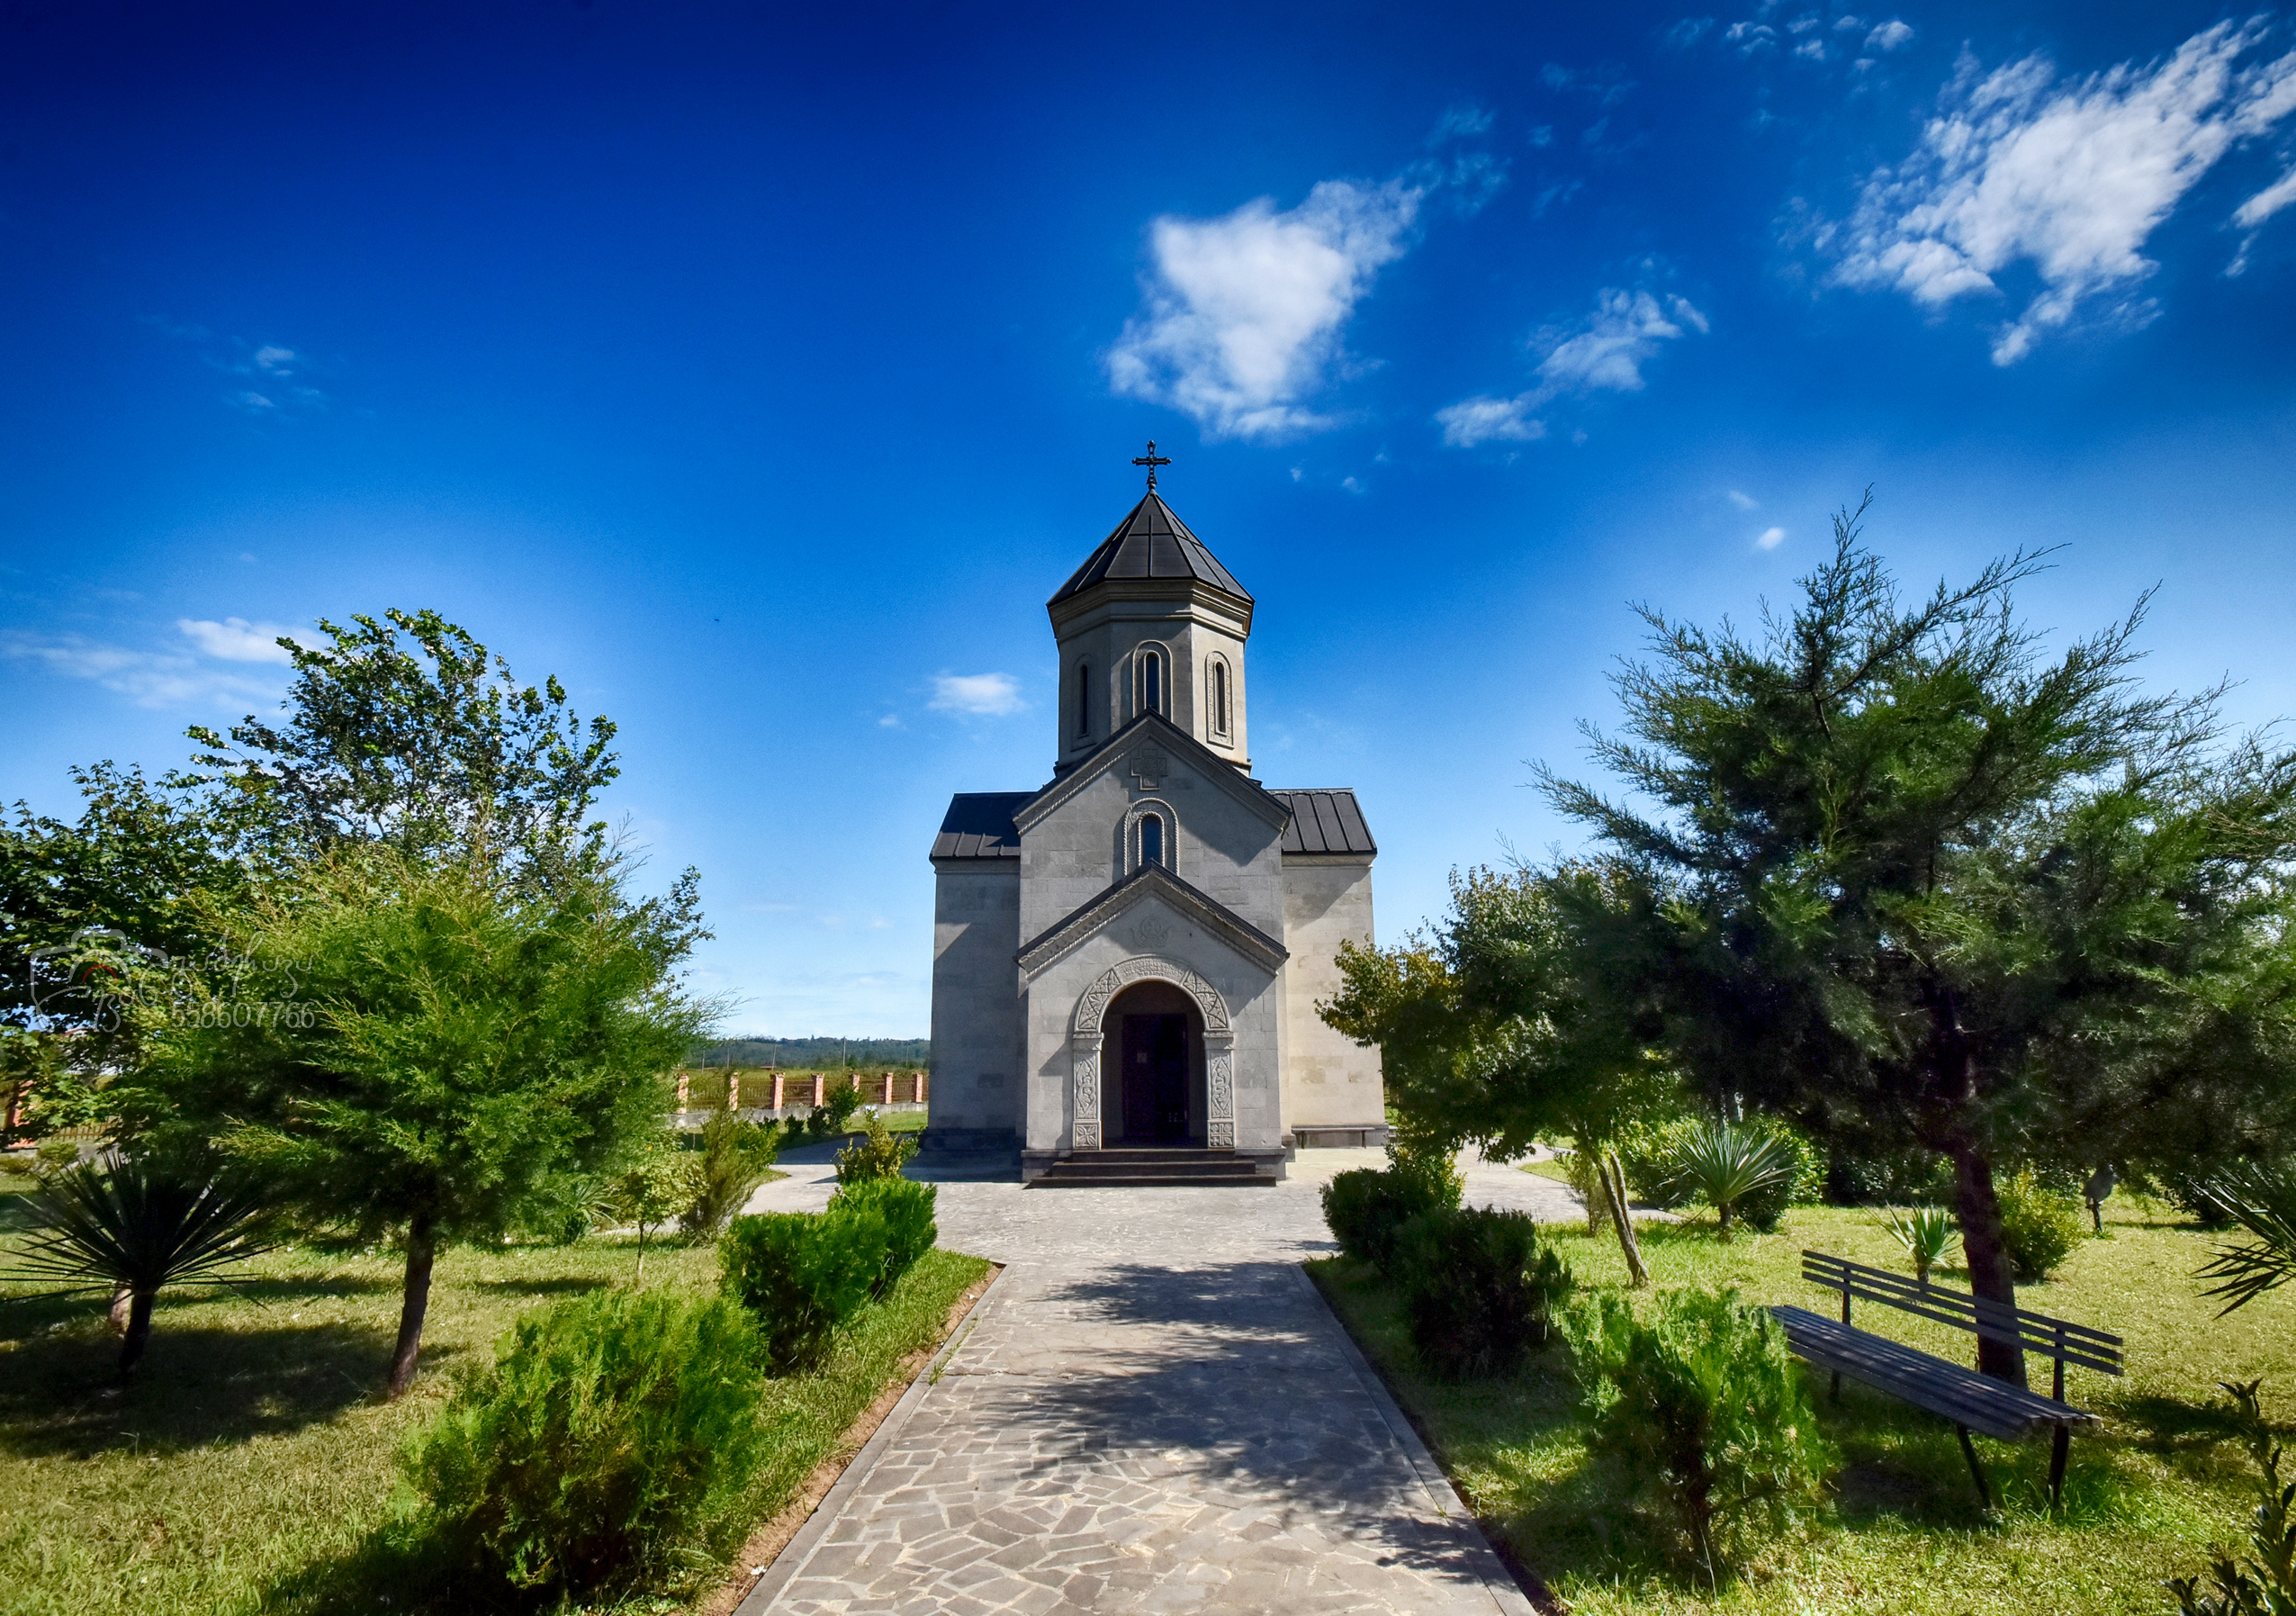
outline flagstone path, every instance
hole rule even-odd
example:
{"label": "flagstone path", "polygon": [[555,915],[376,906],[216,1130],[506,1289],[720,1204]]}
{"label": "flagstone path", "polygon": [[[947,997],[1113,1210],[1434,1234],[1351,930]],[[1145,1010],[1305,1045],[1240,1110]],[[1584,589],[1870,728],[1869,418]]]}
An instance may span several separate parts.
{"label": "flagstone path", "polygon": [[[1315,1191],[1333,1172],[1384,1161],[1379,1151],[1312,1151],[1274,1188],[1030,1188],[1009,1183],[944,1183],[938,1200],[941,1244],[1007,1265],[932,1377],[922,1377],[741,1607],[740,1616],[876,1612],[1148,1612],[1172,1616],[1510,1613],[1532,1610],[1423,1447],[1297,1265],[1332,1250]],[[1550,1221],[1580,1215],[1575,1196],[1553,1181],[1469,1161],[1469,1202],[1518,1206]],[[752,1200],[750,1210],[819,1210],[834,1188],[832,1169],[800,1158]]]}

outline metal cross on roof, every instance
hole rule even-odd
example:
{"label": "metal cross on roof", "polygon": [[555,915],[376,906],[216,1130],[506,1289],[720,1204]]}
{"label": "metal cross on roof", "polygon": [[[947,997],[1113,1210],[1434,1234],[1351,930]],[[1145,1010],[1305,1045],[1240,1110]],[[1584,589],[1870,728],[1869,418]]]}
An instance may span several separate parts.
{"label": "metal cross on roof", "polygon": [[1148,467],[1148,488],[1152,491],[1157,487],[1156,467],[1171,464],[1170,457],[1157,456],[1155,440],[1149,440],[1147,445],[1148,452],[1146,456],[1133,458],[1131,464]]}

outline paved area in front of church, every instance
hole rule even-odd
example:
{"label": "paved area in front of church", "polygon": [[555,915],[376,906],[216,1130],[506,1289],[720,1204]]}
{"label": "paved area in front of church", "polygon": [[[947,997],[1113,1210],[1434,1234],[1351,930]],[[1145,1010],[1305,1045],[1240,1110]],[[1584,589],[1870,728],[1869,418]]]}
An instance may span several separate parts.
{"label": "paved area in front of church", "polygon": [[[1310,1151],[1275,1187],[1030,1189],[1014,1183],[943,1183],[938,1200],[941,1243],[1008,1265],[933,1383],[917,1388],[743,1604],[742,1613],[1092,1612],[1464,1615],[1531,1610],[1297,1264],[1332,1250],[1315,1192],[1337,1170],[1384,1162],[1375,1151]],[[1551,1221],[1580,1215],[1575,1196],[1552,1180],[1469,1161],[1469,1202],[1518,1206]],[[833,1169],[798,1157],[749,1210],[819,1210],[834,1188]]]}

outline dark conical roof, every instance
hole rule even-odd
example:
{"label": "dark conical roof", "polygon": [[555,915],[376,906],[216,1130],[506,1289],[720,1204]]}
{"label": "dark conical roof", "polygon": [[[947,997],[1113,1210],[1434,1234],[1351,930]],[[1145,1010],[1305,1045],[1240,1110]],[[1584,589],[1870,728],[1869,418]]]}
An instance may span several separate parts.
{"label": "dark conical roof", "polygon": [[1107,580],[1195,580],[1247,603],[1253,600],[1152,489],[1048,603],[1055,606]]}

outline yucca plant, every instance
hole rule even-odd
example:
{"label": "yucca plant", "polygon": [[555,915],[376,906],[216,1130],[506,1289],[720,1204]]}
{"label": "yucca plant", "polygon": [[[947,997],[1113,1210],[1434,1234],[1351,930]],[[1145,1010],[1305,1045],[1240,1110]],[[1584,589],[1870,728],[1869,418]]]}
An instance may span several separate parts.
{"label": "yucca plant", "polygon": [[1791,1178],[1796,1163],[1795,1151],[1787,1140],[1727,1122],[1709,1122],[1690,1129],[1674,1151],[1667,1173],[1668,1188],[1679,1196],[1695,1196],[1716,1209],[1719,1234],[1728,1239],[1735,1209],[1749,1197]]}
{"label": "yucca plant", "polygon": [[261,1233],[262,1196],[251,1185],[228,1182],[212,1160],[194,1157],[174,1162],[113,1157],[51,1174],[33,1197],[40,1223],[11,1279],[68,1281],[51,1295],[112,1292],[114,1321],[125,1326],[117,1368],[126,1377],[144,1355],[156,1296],[169,1285],[238,1285],[244,1277],[219,1271],[274,1247]]}
{"label": "yucca plant", "polygon": [[2228,1169],[2198,1182],[2200,1191],[2253,1238],[2240,1244],[2219,1246],[2212,1259],[2200,1270],[2200,1277],[2221,1281],[2204,1295],[2229,1297],[2218,1316],[2226,1314],[2296,1277],[2296,1175],[2282,1166],[2247,1164]]}
{"label": "yucca plant", "polygon": [[1909,1210],[1889,1209],[1885,1226],[1912,1257],[1918,1285],[1927,1287],[1932,1268],[1943,1261],[1958,1232],[1954,1216],[1948,1208],[1934,1205],[1915,1207]]}

